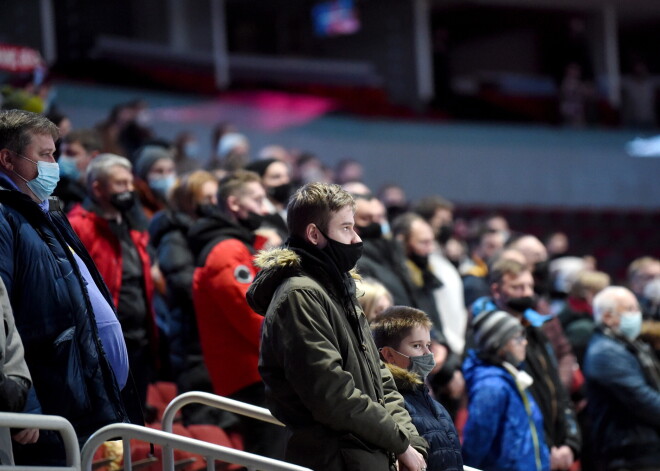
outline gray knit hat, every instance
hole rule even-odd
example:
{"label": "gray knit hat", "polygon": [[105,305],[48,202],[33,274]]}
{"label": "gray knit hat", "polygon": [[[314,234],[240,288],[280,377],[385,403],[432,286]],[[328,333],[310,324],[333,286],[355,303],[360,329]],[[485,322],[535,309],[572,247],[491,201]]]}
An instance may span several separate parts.
{"label": "gray knit hat", "polygon": [[135,175],[145,181],[151,168],[158,160],[165,159],[174,159],[173,153],[170,150],[158,145],[147,145],[138,150],[135,163]]}
{"label": "gray knit hat", "polygon": [[472,321],[475,345],[477,350],[482,353],[490,354],[494,354],[508,342],[513,337],[521,333],[524,329],[519,320],[505,311],[493,310],[481,314],[475,317]]}

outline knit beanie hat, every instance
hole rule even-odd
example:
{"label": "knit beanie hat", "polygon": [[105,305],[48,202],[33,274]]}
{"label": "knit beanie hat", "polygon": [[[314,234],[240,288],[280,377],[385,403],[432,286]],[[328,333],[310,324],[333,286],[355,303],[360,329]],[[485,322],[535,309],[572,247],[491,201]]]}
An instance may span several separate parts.
{"label": "knit beanie hat", "polygon": [[172,152],[164,147],[153,145],[147,145],[138,150],[137,152],[135,164],[135,175],[143,180],[147,181],[147,176],[152,166],[160,159],[174,159]]}
{"label": "knit beanie hat", "polygon": [[258,173],[260,177],[263,177],[267,169],[272,163],[280,161],[273,158],[265,158],[267,159],[262,159],[251,162],[247,165],[246,165],[245,169],[251,171]]}
{"label": "knit beanie hat", "polygon": [[473,331],[476,348],[480,353],[487,354],[496,354],[498,350],[504,346],[510,339],[521,333],[524,329],[519,320],[508,313],[500,310],[492,310],[479,315],[472,320]]}

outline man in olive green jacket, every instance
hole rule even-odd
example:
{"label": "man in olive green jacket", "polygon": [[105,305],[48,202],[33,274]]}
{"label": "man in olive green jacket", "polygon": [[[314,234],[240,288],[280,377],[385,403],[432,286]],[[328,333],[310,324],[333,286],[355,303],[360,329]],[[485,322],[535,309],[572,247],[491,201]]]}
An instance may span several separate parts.
{"label": "man in olive green jacket", "polygon": [[389,371],[380,360],[365,317],[356,300],[354,281],[350,273],[361,253],[362,244],[353,227],[354,203],[352,197],[337,185],[313,183],[300,188],[288,203],[288,226],[291,236],[284,248],[261,253],[255,261],[262,269],[246,296],[252,308],[266,317],[263,325],[259,369],[265,384],[268,405],[273,414],[287,426],[291,433],[286,452],[286,460],[320,471],[389,471],[399,461],[399,470],[421,471],[427,469],[423,456],[427,445],[414,428]]}

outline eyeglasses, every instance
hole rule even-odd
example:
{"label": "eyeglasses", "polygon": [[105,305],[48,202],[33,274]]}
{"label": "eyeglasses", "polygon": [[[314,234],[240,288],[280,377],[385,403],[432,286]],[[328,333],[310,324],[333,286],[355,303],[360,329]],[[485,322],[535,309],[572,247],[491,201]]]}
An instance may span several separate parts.
{"label": "eyeglasses", "polygon": [[525,333],[524,333],[517,335],[511,339],[514,341],[518,344],[521,344],[526,341],[526,337]]}

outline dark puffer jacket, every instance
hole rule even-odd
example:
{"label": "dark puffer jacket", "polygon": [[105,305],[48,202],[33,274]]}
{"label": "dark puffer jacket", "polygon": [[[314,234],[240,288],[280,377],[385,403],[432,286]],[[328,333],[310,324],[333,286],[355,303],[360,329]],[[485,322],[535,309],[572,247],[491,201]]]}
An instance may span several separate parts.
{"label": "dark puffer jacket", "polygon": [[95,430],[107,424],[128,421],[117,382],[101,343],[85,281],[73,256],[72,249],[83,260],[109,305],[113,305],[111,296],[92,260],[61,211],[51,211],[47,214],[28,197],[17,191],[0,190],[0,274],[7,288],[16,321],[16,326],[25,347],[25,357],[43,413],[63,416],[72,423],[82,445]]}
{"label": "dark puffer jacket", "polygon": [[388,364],[396,384],[397,388],[404,398],[405,405],[417,430],[429,444],[429,453],[427,461],[427,471],[463,471],[463,464],[461,446],[456,429],[447,410],[438,402],[431,397],[428,389],[417,375],[394,365]]}
{"label": "dark puffer jacket", "polygon": [[592,422],[591,431],[595,454],[605,469],[656,469],[660,461],[660,367],[655,356],[648,345],[639,340],[632,342],[610,329],[599,326],[593,335],[585,355],[584,370],[587,382],[588,404],[588,412]]}
{"label": "dark puffer jacket", "polygon": [[272,250],[257,257],[256,262],[262,269],[248,291],[248,301],[256,312],[266,316],[263,326],[259,369],[266,387],[268,405],[274,416],[286,424],[292,434],[287,446],[286,459],[318,471],[360,470],[381,471],[392,469],[394,455],[402,454],[411,444],[425,453],[426,443],[417,433],[389,371],[380,360],[365,317],[355,298],[355,284],[348,274],[340,274],[326,255],[317,248],[298,239],[289,248]]}

